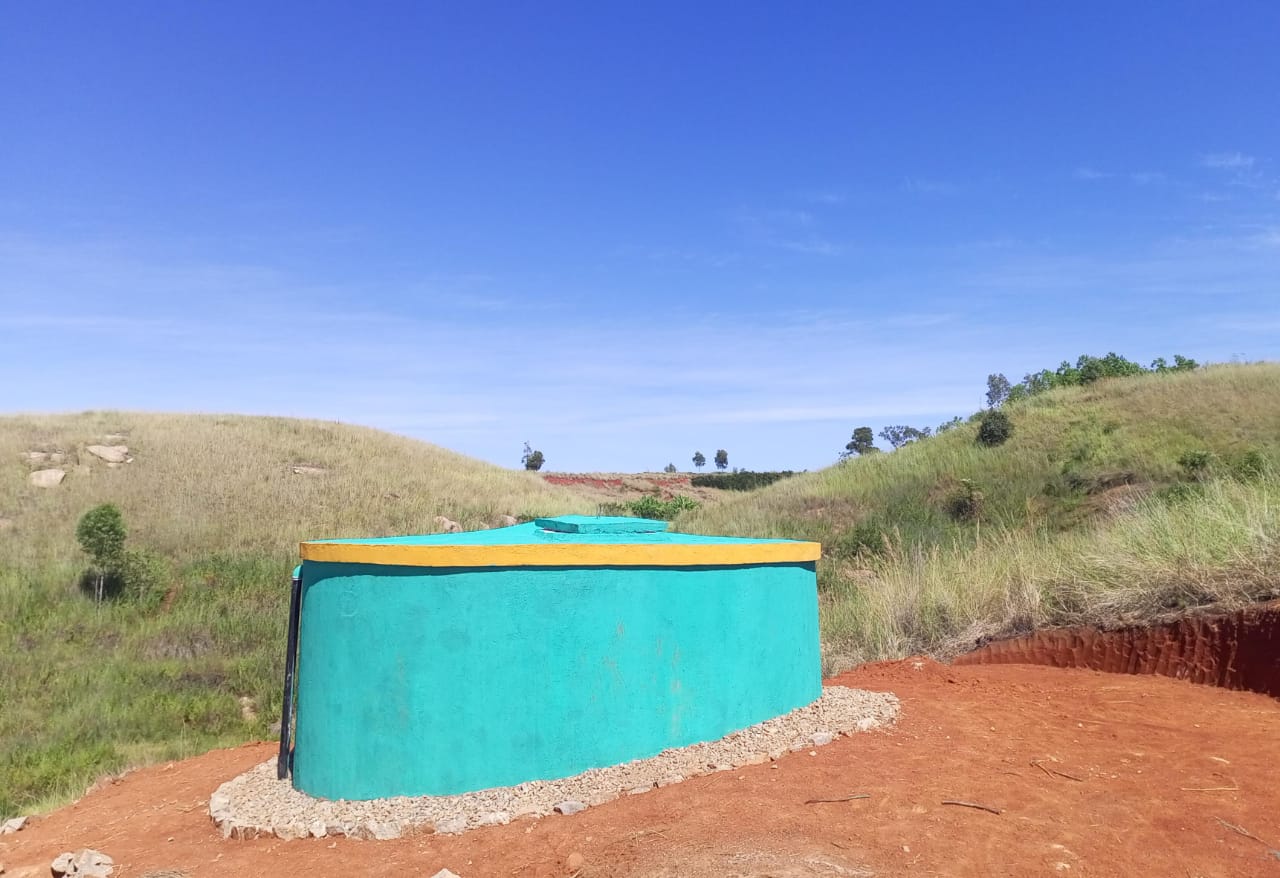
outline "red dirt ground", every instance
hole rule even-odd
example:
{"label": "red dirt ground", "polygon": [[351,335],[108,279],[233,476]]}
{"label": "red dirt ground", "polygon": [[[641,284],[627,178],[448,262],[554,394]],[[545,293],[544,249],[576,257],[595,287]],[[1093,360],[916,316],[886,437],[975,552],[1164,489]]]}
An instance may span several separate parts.
{"label": "red dirt ground", "polygon": [[[451,837],[424,835],[387,842],[336,839],[224,841],[207,816],[208,795],[217,785],[271,756],[275,744],[256,744],[135,772],[0,840],[4,877],[49,874],[48,865],[59,852],[88,846],[111,854],[125,878],[169,869],[191,876],[338,875],[431,876],[445,866],[465,878],[477,876],[692,876],[1025,876],[1280,876],[1280,736],[1280,702],[1261,694],[1227,691],[1173,679],[1011,665],[950,667],[921,659],[859,667],[832,682],[897,693],[903,708],[897,728],[843,738],[814,752],[789,754],[777,763],[724,772],[606,804],[571,817],[529,819]],[[841,797],[866,792],[870,798],[831,804],[804,804],[808,799]],[[952,798],[1002,809],[1000,814],[942,803]]]}

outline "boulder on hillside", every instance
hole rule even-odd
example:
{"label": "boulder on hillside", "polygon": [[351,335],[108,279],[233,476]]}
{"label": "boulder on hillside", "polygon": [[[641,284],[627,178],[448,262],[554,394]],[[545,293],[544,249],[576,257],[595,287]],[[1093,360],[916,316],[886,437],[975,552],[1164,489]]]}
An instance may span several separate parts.
{"label": "boulder on hillside", "polygon": [[32,485],[43,488],[50,488],[59,485],[65,477],[65,471],[59,468],[53,468],[34,471],[29,474],[29,480]]}
{"label": "boulder on hillside", "polygon": [[86,447],[87,452],[109,463],[124,463],[130,460],[128,447],[124,445],[114,445],[110,446],[102,445],[91,445]]}
{"label": "boulder on hillside", "polygon": [[434,523],[440,532],[457,533],[463,530],[460,524],[444,516],[435,516]]}
{"label": "boulder on hillside", "polygon": [[513,516],[505,514],[499,517],[499,526],[514,526],[519,524],[519,520]]}

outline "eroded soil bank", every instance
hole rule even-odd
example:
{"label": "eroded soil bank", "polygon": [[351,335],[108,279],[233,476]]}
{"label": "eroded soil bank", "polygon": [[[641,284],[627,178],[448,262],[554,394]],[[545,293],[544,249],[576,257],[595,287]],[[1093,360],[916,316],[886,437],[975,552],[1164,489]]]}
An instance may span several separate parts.
{"label": "eroded soil bank", "polygon": [[1170,622],[1108,630],[1086,627],[1046,630],[1021,637],[993,642],[954,660],[955,665],[1009,664],[1029,664],[1063,668],[1083,668],[1117,673],[1161,675],[1234,690],[1245,690],[1280,697],[1280,601],[1225,614],[1191,614]]}

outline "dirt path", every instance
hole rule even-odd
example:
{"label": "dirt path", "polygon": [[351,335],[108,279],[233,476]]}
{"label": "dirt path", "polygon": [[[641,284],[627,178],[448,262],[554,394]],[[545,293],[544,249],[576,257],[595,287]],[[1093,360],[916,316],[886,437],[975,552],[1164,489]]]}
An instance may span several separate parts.
{"label": "dirt path", "polygon": [[[444,866],[463,876],[642,876],[652,878],[948,875],[953,876],[1280,876],[1280,781],[1280,702],[1263,695],[1210,688],[1176,680],[1011,665],[955,667],[912,660],[861,667],[832,682],[897,693],[903,704],[898,728],[839,740],[815,752],[790,754],[777,763],[712,775],[594,808],[575,816],[522,821],[451,837],[422,836],[387,842],[338,839],[223,841],[206,816],[208,794],[220,783],[270,756],[272,744],[252,745],[136,772],[0,841],[4,877],[48,874],[48,864],[60,851],[89,846],[112,855],[126,878],[166,868],[195,878],[268,874],[430,876]],[[866,792],[868,798],[835,804],[804,804],[807,799],[841,797]],[[1003,809],[1001,814],[941,803],[951,798]]]}

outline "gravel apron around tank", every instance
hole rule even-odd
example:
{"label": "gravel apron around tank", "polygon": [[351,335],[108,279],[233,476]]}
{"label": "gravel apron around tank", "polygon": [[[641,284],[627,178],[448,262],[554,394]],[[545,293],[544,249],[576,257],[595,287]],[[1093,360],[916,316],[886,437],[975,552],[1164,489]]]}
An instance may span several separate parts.
{"label": "gravel apron around tank", "polygon": [[529,781],[518,785],[447,796],[400,797],[361,801],[326,801],[296,791],[288,780],[277,780],[274,758],[223,784],[210,798],[210,815],[226,837],[247,838],[272,834],[284,839],[336,836],[389,840],[417,830],[451,834],[486,825],[504,824],[520,817],[571,813],[630,794],[639,794],[695,776],[776,760],[789,751],[808,750],[831,742],[835,737],[870,730],[896,722],[899,700],[893,695],[831,685],[813,704],[715,740],[663,751],[654,757],[587,771],[566,779]]}

